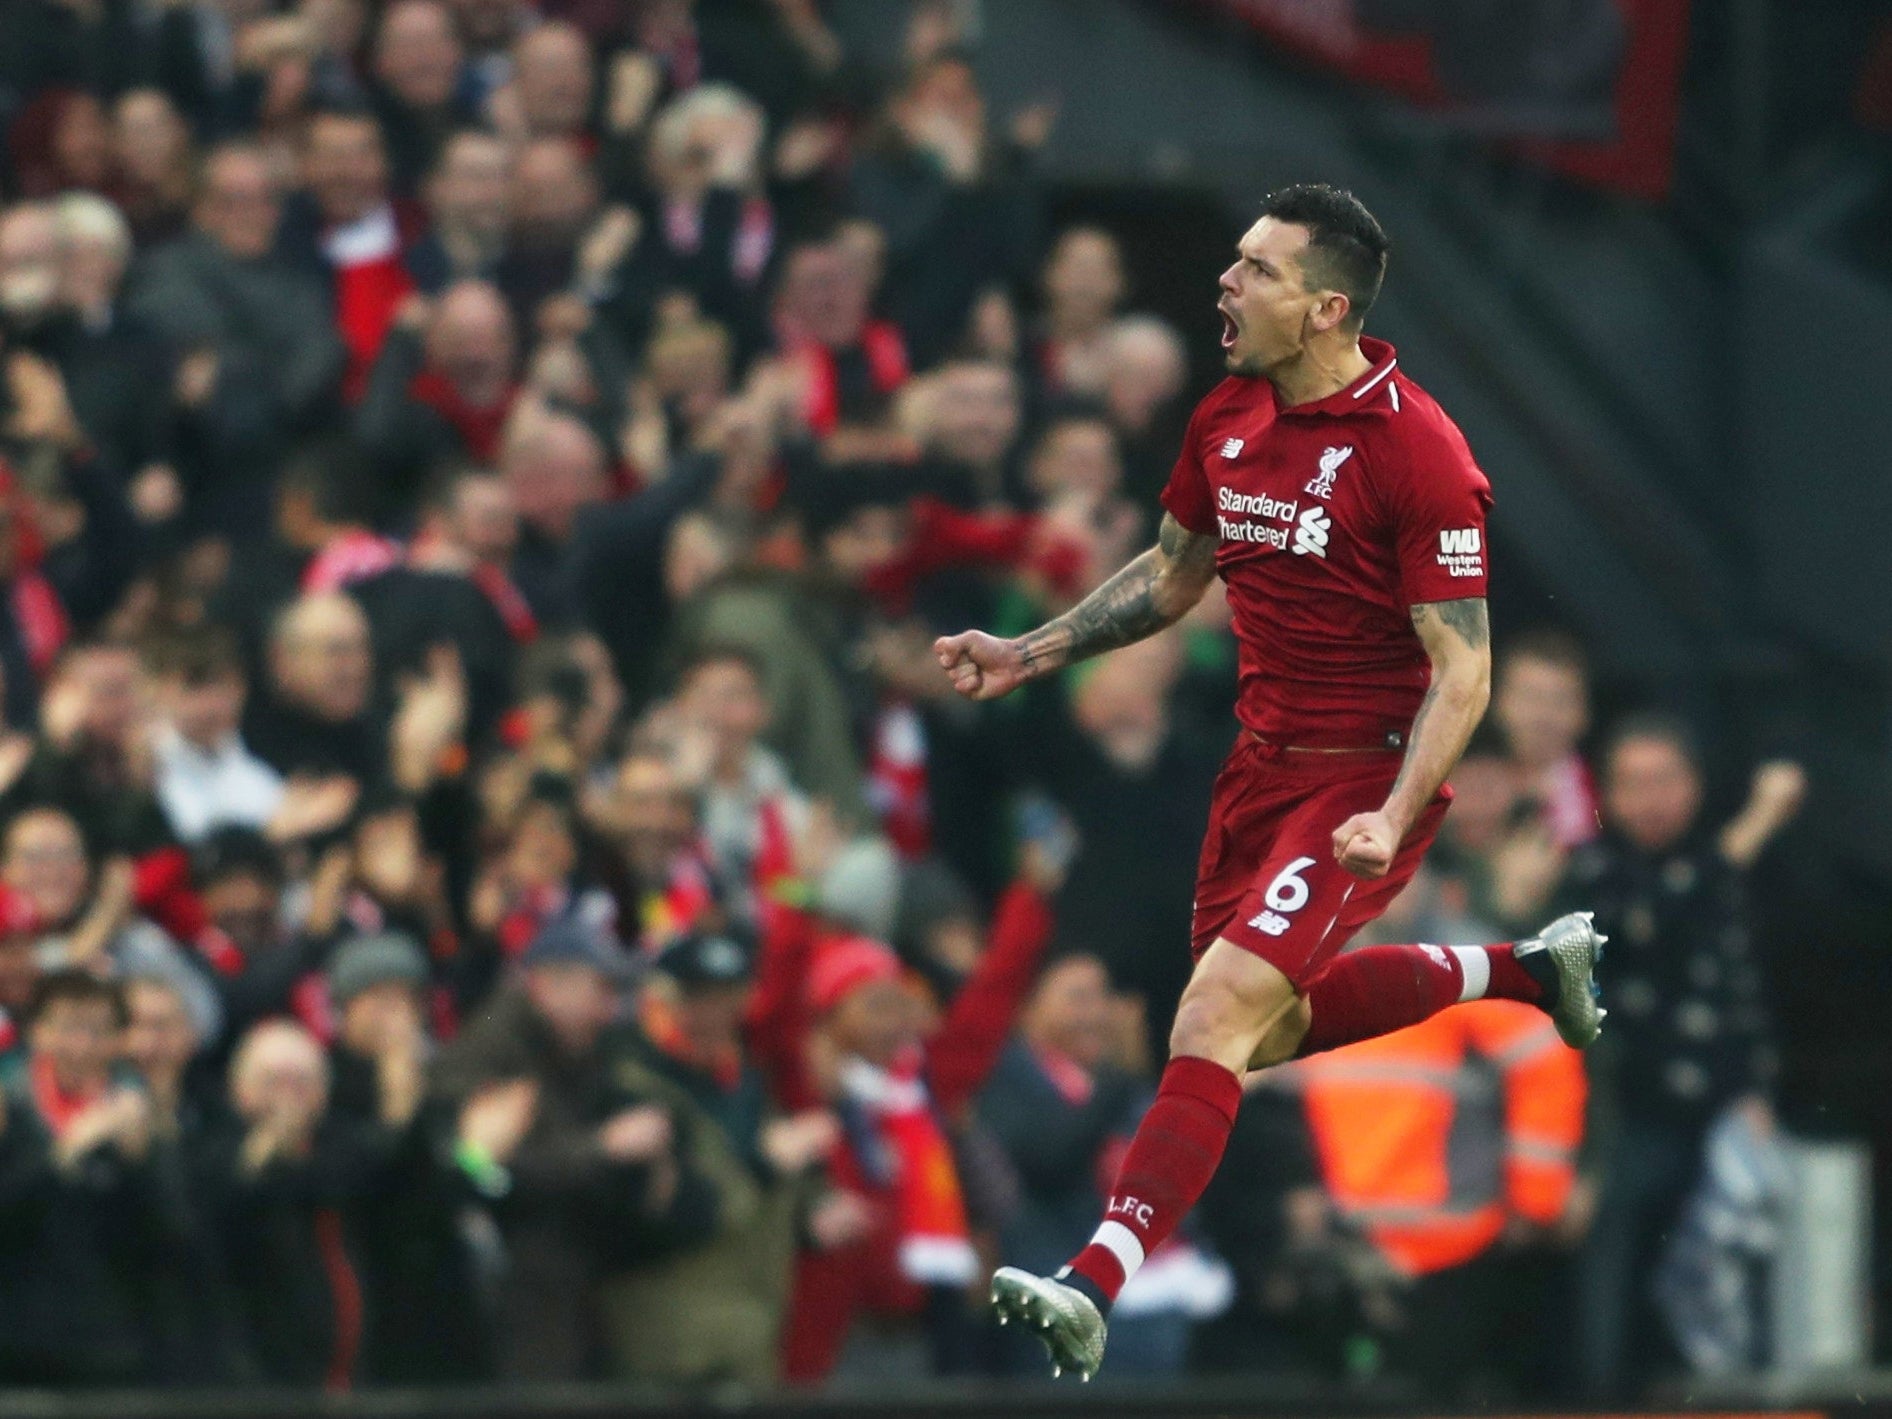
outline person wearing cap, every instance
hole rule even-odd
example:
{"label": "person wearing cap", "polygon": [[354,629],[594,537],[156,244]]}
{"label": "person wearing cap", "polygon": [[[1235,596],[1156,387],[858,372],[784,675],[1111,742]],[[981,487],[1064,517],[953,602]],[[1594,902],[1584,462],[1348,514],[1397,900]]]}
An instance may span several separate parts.
{"label": "person wearing cap", "polygon": [[498,1218],[510,1257],[511,1273],[501,1296],[495,1346],[501,1377],[517,1380],[580,1380],[593,1375],[587,1337],[596,1331],[600,1282],[652,1258],[698,1245],[715,1234],[720,1198],[714,1181],[697,1172],[680,1141],[674,1108],[647,1091],[649,1077],[642,1035],[620,1010],[620,985],[629,961],[621,946],[581,918],[569,914],[544,927],[521,954],[517,979],[501,986],[442,1055],[434,1083],[442,1099],[460,1108],[491,1086],[524,1079],[536,1084],[536,1110],[509,1166],[510,1188]]}
{"label": "person wearing cap", "polygon": [[782,1117],[771,1108],[764,1079],[748,1057],[744,1031],[757,994],[754,953],[747,941],[719,933],[693,931],[664,949],[640,997],[639,1016],[647,1044],[639,1084],[670,1110],[691,1169],[714,1181],[719,1200],[716,1230],[702,1244],[609,1277],[602,1289],[606,1338],[615,1377],[685,1383],[725,1380],[765,1388],[779,1378],[779,1338],[787,1304],[798,1231],[809,1229],[821,1206],[819,1166],[838,1140],[838,1123],[825,1108]]}
{"label": "person wearing cap", "polygon": [[381,1165],[375,1188],[362,1198],[356,1212],[366,1316],[360,1370],[365,1382],[408,1386],[459,1383],[492,1374],[472,1254],[458,1222],[470,1184],[450,1155],[446,1137],[451,1123],[441,1110],[424,1110],[426,1071],[434,1046],[428,1031],[431,977],[427,958],[411,936],[383,930],[345,939],[329,961],[325,980],[337,1034],[329,1052],[332,1111],[375,1141]]}

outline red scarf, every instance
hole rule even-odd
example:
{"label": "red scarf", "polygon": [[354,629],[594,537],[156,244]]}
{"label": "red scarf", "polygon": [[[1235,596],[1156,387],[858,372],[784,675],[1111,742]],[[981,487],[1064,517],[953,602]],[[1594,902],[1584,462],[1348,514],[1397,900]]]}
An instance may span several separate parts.
{"label": "red scarf", "polygon": [[6,594],[30,662],[36,674],[47,675],[70,635],[70,625],[56,591],[39,570],[46,552],[29,500],[24,496],[4,459],[0,459],[0,505],[12,514],[15,570]]}
{"label": "red scarf", "polygon": [[518,384],[510,384],[496,402],[485,406],[475,406],[465,401],[452,383],[438,371],[424,370],[409,385],[409,397],[437,412],[458,434],[467,453],[478,462],[490,464],[496,461],[504,428],[519,391]]}
{"label": "red scarf", "polygon": [[930,799],[925,728],[914,708],[903,700],[883,704],[875,723],[867,777],[868,798],[879,819],[880,826],[902,858],[911,861],[925,856],[931,845]]}
{"label": "red scarf", "polygon": [[[893,1255],[899,1278],[914,1286],[964,1284],[973,1277],[978,1263],[970,1243],[964,1202],[952,1154],[921,1077],[918,1051],[890,1070],[882,1070],[853,1057],[841,1065],[842,1094],[873,1128],[882,1159],[863,1159],[851,1139],[833,1161],[838,1185],[889,1201]],[[881,1170],[891,1163],[890,1177]]]}
{"label": "red scarf", "polygon": [[50,1056],[34,1055],[29,1063],[29,1080],[32,1099],[40,1115],[55,1138],[61,1137],[76,1118],[105,1095],[104,1087],[85,1094],[71,1094],[64,1091],[55,1078]]}
{"label": "red scarf", "polygon": [[380,574],[399,564],[402,559],[402,548],[398,541],[359,528],[347,531],[327,543],[310,562],[301,579],[301,590],[306,594],[328,593]]}
{"label": "red scarf", "polygon": [[323,253],[333,270],[336,324],[348,355],[343,391],[347,403],[356,403],[365,391],[369,374],[400,304],[416,287],[406,265],[400,214],[386,205],[356,221],[324,232],[321,242]]}
{"label": "red scarf", "polygon": [[[840,420],[840,396],[837,361],[834,352],[815,340],[798,341],[792,352],[802,359],[809,372],[802,413],[807,427],[817,436],[833,432]],[[871,321],[862,329],[861,346],[867,358],[870,379],[877,393],[890,395],[908,380],[909,366],[903,339],[897,327],[886,321]]]}

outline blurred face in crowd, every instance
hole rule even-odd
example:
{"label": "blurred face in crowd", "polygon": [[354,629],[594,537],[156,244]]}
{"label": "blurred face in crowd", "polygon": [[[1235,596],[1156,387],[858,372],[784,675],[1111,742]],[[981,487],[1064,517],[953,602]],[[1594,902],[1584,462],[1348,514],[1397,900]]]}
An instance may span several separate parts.
{"label": "blurred face in crowd", "polygon": [[729,338],[723,328],[710,322],[700,322],[677,329],[665,331],[653,338],[647,353],[650,377],[660,397],[689,427],[696,427],[716,411],[728,394],[731,354]]}
{"label": "blurred face in crowd", "polygon": [[366,711],[372,686],[372,658],[369,625],[358,604],[342,594],[304,596],[285,614],[273,642],[271,666],[275,686],[284,699],[329,722],[351,721]]}
{"label": "blurred face in crowd", "polygon": [[615,998],[606,976],[594,966],[578,963],[533,966],[524,972],[524,987],[536,1013],[547,1026],[562,1049],[573,1056],[588,1053],[615,1013]]}
{"label": "blurred face in crowd", "polygon": [[554,888],[569,881],[578,864],[579,850],[571,822],[564,811],[549,802],[528,803],[515,822],[507,852],[507,863],[511,879],[520,886]]}
{"label": "blurred face in crowd", "polygon": [[504,565],[510,560],[518,540],[518,513],[511,489],[504,479],[496,474],[464,477],[456,483],[450,509],[452,539],[477,562]]}
{"label": "blurred face in crowd", "polygon": [[664,558],[664,583],[667,596],[673,605],[681,604],[734,565],[735,553],[732,539],[703,514],[691,513],[677,520],[666,540]]}
{"label": "blurred face in crowd", "polygon": [[1219,307],[1224,317],[1223,346],[1226,366],[1233,375],[1259,378],[1299,358],[1304,352],[1311,319],[1329,291],[1309,281],[1303,267],[1309,236],[1308,228],[1264,216],[1241,237],[1237,260],[1221,275]]}
{"label": "blurred face in crowd", "polygon": [[566,415],[552,415],[539,420],[506,451],[501,465],[522,520],[558,542],[568,538],[579,511],[604,499],[607,489],[604,451],[586,424]]}
{"label": "blurred face in crowd", "polygon": [[113,116],[112,140],[115,164],[123,176],[134,184],[155,189],[169,182],[187,163],[190,145],[190,131],[164,91],[154,89],[132,89],[117,101]]}
{"label": "blurred face in crowd", "polygon": [[1520,798],[1516,773],[1511,764],[1500,755],[1484,752],[1465,755],[1449,776],[1455,796],[1445,830],[1450,840],[1469,852],[1482,853],[1496,847],[1510,829],[1513,812]]}
{"label": "blurred face in crowd", "polygon": [[582,131],[590,116],[594,78],[590,46],[583,33],[571,25],[555,21],[539,25],[520,38],[513,48],[514,81],[528,132],[534,136],[571,136]]}
{"label": "blurred face in crowd", "polygon": [[731,773],[740,773],[749,753],[769,723],[770,708],[754,668],[745,660],[733,658],[706,661],[692,668],[680,689],[679,706],[685,718],[708,729],[715,743],[718,769]]}
{"label": "blurred face in crowd", "polygon": [[1539,770],[1556,765],[1573,753],[1588,726],[1589,708],[1586,676],[1580,667],[1570,663],[1521,654],[1506,659],[1498,675],[1492,704],[1493,716],[1520,764],[1528,770]]}
{"label": "blurred face in crowd", "polygon": [[1124,275],[1121,253],[1115,239],[1097,228],[1081,227],[1065,232],[1054,248],[1045,268],[1044,287],[1053,328],[1063,333],[1093,332],[1107,321],[1124,294]]}
{"label": "blurred face in crowd", "polygon": [[825,1031],[841,1053],[854,1055],[882,1069],[893,1064],[902,1052],[918,1042],[924,1018],[923,1005],[903,982],[875,980],[851,990],[831,1011],[825,1021]]}
{"label": "blurred face in crowd", "polygon": [[240,1044],[231,1065],[230,1098],[239,1116],[251,1125],[271,1116],[292,1120],[311,1129],[328,1106],[329,1070],[319,1043],[304,1027],[285,1021],[271,1021],[254,1027]]}
{"label": "blurred face in crowd", "polygon": [[184,740],[206,749],[217,747],[235,733],[240,723],[246,695],[246,684],[241,674],[229,671],[188,679],[180,675],[165,676],[160,683],[160,690],[170,722]]}
{"label": "blurred face in crowd", "polygon": [[515,236],[528,247],[553,247],[575,243],[594,213],[597,202],[596,180],[577,145],[565,139],[547,138],[528,143],[521,149],[513,169],[510,205]]}
{"label": "blurred face in crowd", "polygon": [[466,400],[477,405],[491,404],[501,397],[512,378],[516,349],[512,315],[496,288],[484,282],[466,281],[453,286],[442,297],[425,334],[428,365],[446,378]]}
{"label": "blurred face in crowd", "polygon": [[49,1061],[54,1078],[63,1091],[86,1096],[103,1091],[109,1081],[110,1069],[121,1039],[120,1021],[111,1001],[101,998],[51,1000],[40,1012],[27,1033],[32,1054]]}
{"label": "blurred face in crowd", "polygon": [[33,327],[51,315],[57,306],[61,278],[58,224],[51,204],[23,202],[0,217],[0,320],[16,330]]}
{"label": "blurred face in crowd", "polygon": [[623,837],[627,861],[637,876],[649,883],[665,879],[674,860],[694,840],[698,827],[693,795],[682,785],[668,760],[656,754],[634,754],[626,759],[618,772],[613,805],[617,822]]}
{"label": "blurred face in crowd", "polygon": [[374,52],[374,73],[388,91],[409,107],[425,110],[441,108],[451,100],[457,83],[463,53],[446,8],[432,0],[401,0],[384,13]]}
{"label": "blurred face in crowd", "polygon": [[970,135],[975,142],[983,142],[985,119],[985,104],[970,66],[957,58],[947,58],[929,65],[894,102],[893,119],[915,146],[927,146],[926,138],[935,125],[948,124]]}
{"label": "blurred face in crowd", "polygon": [[261,954],[276,943],[280,918],[280,890],[272,881],[257,872],[232,871],[215,878],[200,889],[206,911],[214,925],[227,934],[246,955]]}
{"label": "blurred face in crowd", "polygon": [[750,982],[694,985],[678,989],[674,1006],[677,1022],[683,1034],[695,1048],[707,1052],[725,1049],[740,1043],[743,1036],[745,1018],[753,993]]}
{"label": "blurred face in crowd", "polygon": [[354,222],[376,210],[387,200],[388,172],[385,151],[377,121],[367,115],[319,113],[308,127],[302,175],[325,221],[334,225]]}
{"label": "blurred face in crowd", "polygon": [[1095,1068],[1105,1059],[1111,1043],[1110,980],[1102,963],[1089,955],[1072,955],[1056,961],[1046,970],[1027,1008],[1024,1025],[1026,1037],[1035,1046],[1061,1053],[1085,1068]]}
{"label": "blurred face in crowd", "polygon": [[99,646],[85,649],[73,655],[61,672],[73,679],[84,706],[81,722],[82,733],[92,743],[122,748],[129,746],[142,726],[148,705],[147,686],[141,661],[129,647]]}
{"label": "blurred face in crowd", "polygon": [[1607,767],[1604,796],[1606,814],[1613,825],[1635,846],[1647,852],[1661,852],[1678,844],[1691,828],[1701,806],[1702,787],[1699,774],[1685,750],[1668,738],[1651,736],[1626,739],[1612,749]]}
{"label": "blurred face in crowd", "polygon": [[359,1055],[374,1056],[397,1040],[417,1039],[425,1034],[425,1010],[422,996],[412,987],[400,981],[383,981],[358,991],[341,1008],[338,1037],[344,1046]]}
{"label": "blurred face in crowd", "polygon": [[444,147],[438,165],[428,181],[426,197],[436,223],[494,244],[504,237],[509,218],[511,173],[509,151],[503,142],[489,135],[470,130],[457,133]]}
{"label": "blurred face in crowd", "polygon": [[829,570],[844,583],[858,584],[873,573],[889,565],[903,554],[908,545],[910,528],[908,515],[904,509],[892,506],[870,506],[858,510],[825,534],[821,544],[823,558]]}
{"label": "blurred face in crowd", "polygon": [[53,152],[66,187],[87,190],[98,190],[107,184],[110,174],[111,152],[111,131],[103,107],[94,95],[84,92],[74,92],[62,104],[53,136]]}
{"label": "blurred face in crowd", "polygon": [[1180,671],[1180,647],[1175,635],[1167,633],[1125,648],[1126,653],[1101,660],[1076,691],[1072,708],[1077,725],[1114,762],[1127,769],[1141,769],[1153,762],[1167,736],[1169,723],[1167,699]]}
{"label": "blurred face in crowd", "polygon": [[181,1077],[197,1050],[199,1042],[188,1009],[178,991],[162,981],[133,979],[124,986],[128,1020],[123,1039],[123,1053],[130,1064],[147,1080],[174,1081]]}
{"label": "blurred face in crowd", "polygon": [[938,374],[932,440],[935,450],[947,458],[974,468],[994,468],[1003,462],[1019,432],[1021,413],[1016,376],[1008,367],[997,363],[965,361],[949,365]]}
{"label": "blurred face in crowd", "polygon": [[1183,391],[1187,377],[1186,353],[1173,331],[1149,318],[1136,318],[1116,323],[1106,340],[1103,375],[1103,398],[1116,426],[1129,433],[1145,433],[1160,410]]}
{"label": "blurred face in crowd", "polygon": [[129,231],[115,207],[88,194],[73,194],[62,200],[58,210],[61,298],[68,307],[84,312],[109,311],[122,283],[131,248]]}
{"label": "blurred face in crowd", "polygon": [[265,158],[256,150],[231,148],[218,151],[207,161],[202,192],[195,211],[196,224],[232,257],[241,260],[259,260],[273,249],[280,216],[280,195]]}
{"label": "blurred face in crowd", "polygon": [[811,339],[831,349],[849,349],[859,342],[869,313],[870,287],[861,260],[836,241],[799,247],[789,256],[778,299],[782,317],[795,335]]}
{"label": "blurred face in crowd", "polygon": [[40,808],[19,815],[7,831],[0,875],[6,886],[26,899],[40,920],[51,925],[64,925],[73,918],[84,904],[90,883],[90,869],[81,832],[72,817],[60,809]]}
{"label": "blurred face in crowd", "polygon": [[1121,488],[1122,472],[1115,435],[1101,419],[1066,420],[1053,426],[1040,441],[1031,464],[1030,481],[1033,492],[1047,502],[1072,496],[1092,505],[1115,495]]}

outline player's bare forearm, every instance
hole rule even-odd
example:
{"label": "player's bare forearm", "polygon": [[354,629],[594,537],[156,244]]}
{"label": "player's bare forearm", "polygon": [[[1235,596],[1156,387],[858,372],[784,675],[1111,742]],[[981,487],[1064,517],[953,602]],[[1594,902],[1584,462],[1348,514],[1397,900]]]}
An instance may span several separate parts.
{"label": "player's bare forearm", "polygon": [[1411,618],[1431,661],[1431,684],[1413,723],[1400,772],[1382,810],[1403,837],[1452,772],[1485,711],[1490,692],[1490,643],[1487,605],[1481,597],[1460,600],[1413,605]]}
{"label": "player's bare forearm", "polygon": [[1017,643],[1026,678],[1034,678],[1089,657],[1139,641],[1175,623],[1199,601],[1214,576],[1216,539],[1186,530],[1173,516],[1165,513],[1156,546],[1139,555],[1069,611],[1020,638]]}

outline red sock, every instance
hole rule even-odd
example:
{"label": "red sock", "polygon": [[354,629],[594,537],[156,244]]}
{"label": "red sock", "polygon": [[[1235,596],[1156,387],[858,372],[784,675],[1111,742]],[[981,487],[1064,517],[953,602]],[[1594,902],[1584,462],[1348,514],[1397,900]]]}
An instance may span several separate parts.
{"label": "red sock", "polygon": [[1340,956],[1308,989],[1311,1025],[1296,1054],[1299,1058],[1387,1034],[1422,1021],[1458,1002],[1482,998],[1504,998],[1536,1004],[1543,999],[1543,988],[1514,957],[1512,944],[1478,947],[1441,947],[1426,945],[1392,945],[1363,948]]}
{"label": "red sock", "polygon": [[1239,1077],[1222,1066],[1200,1058],[1184,1056],[1173,1059],[1164,1072],[1158,1092],[1132,1140],[1107,1203],[1104,1221],[1093,1240],[1071,1261],[1069,1269],[1112,1301],[1145,1257],[1172,1233],[1209,1183],[1222,1156],[1242,1097]]}

